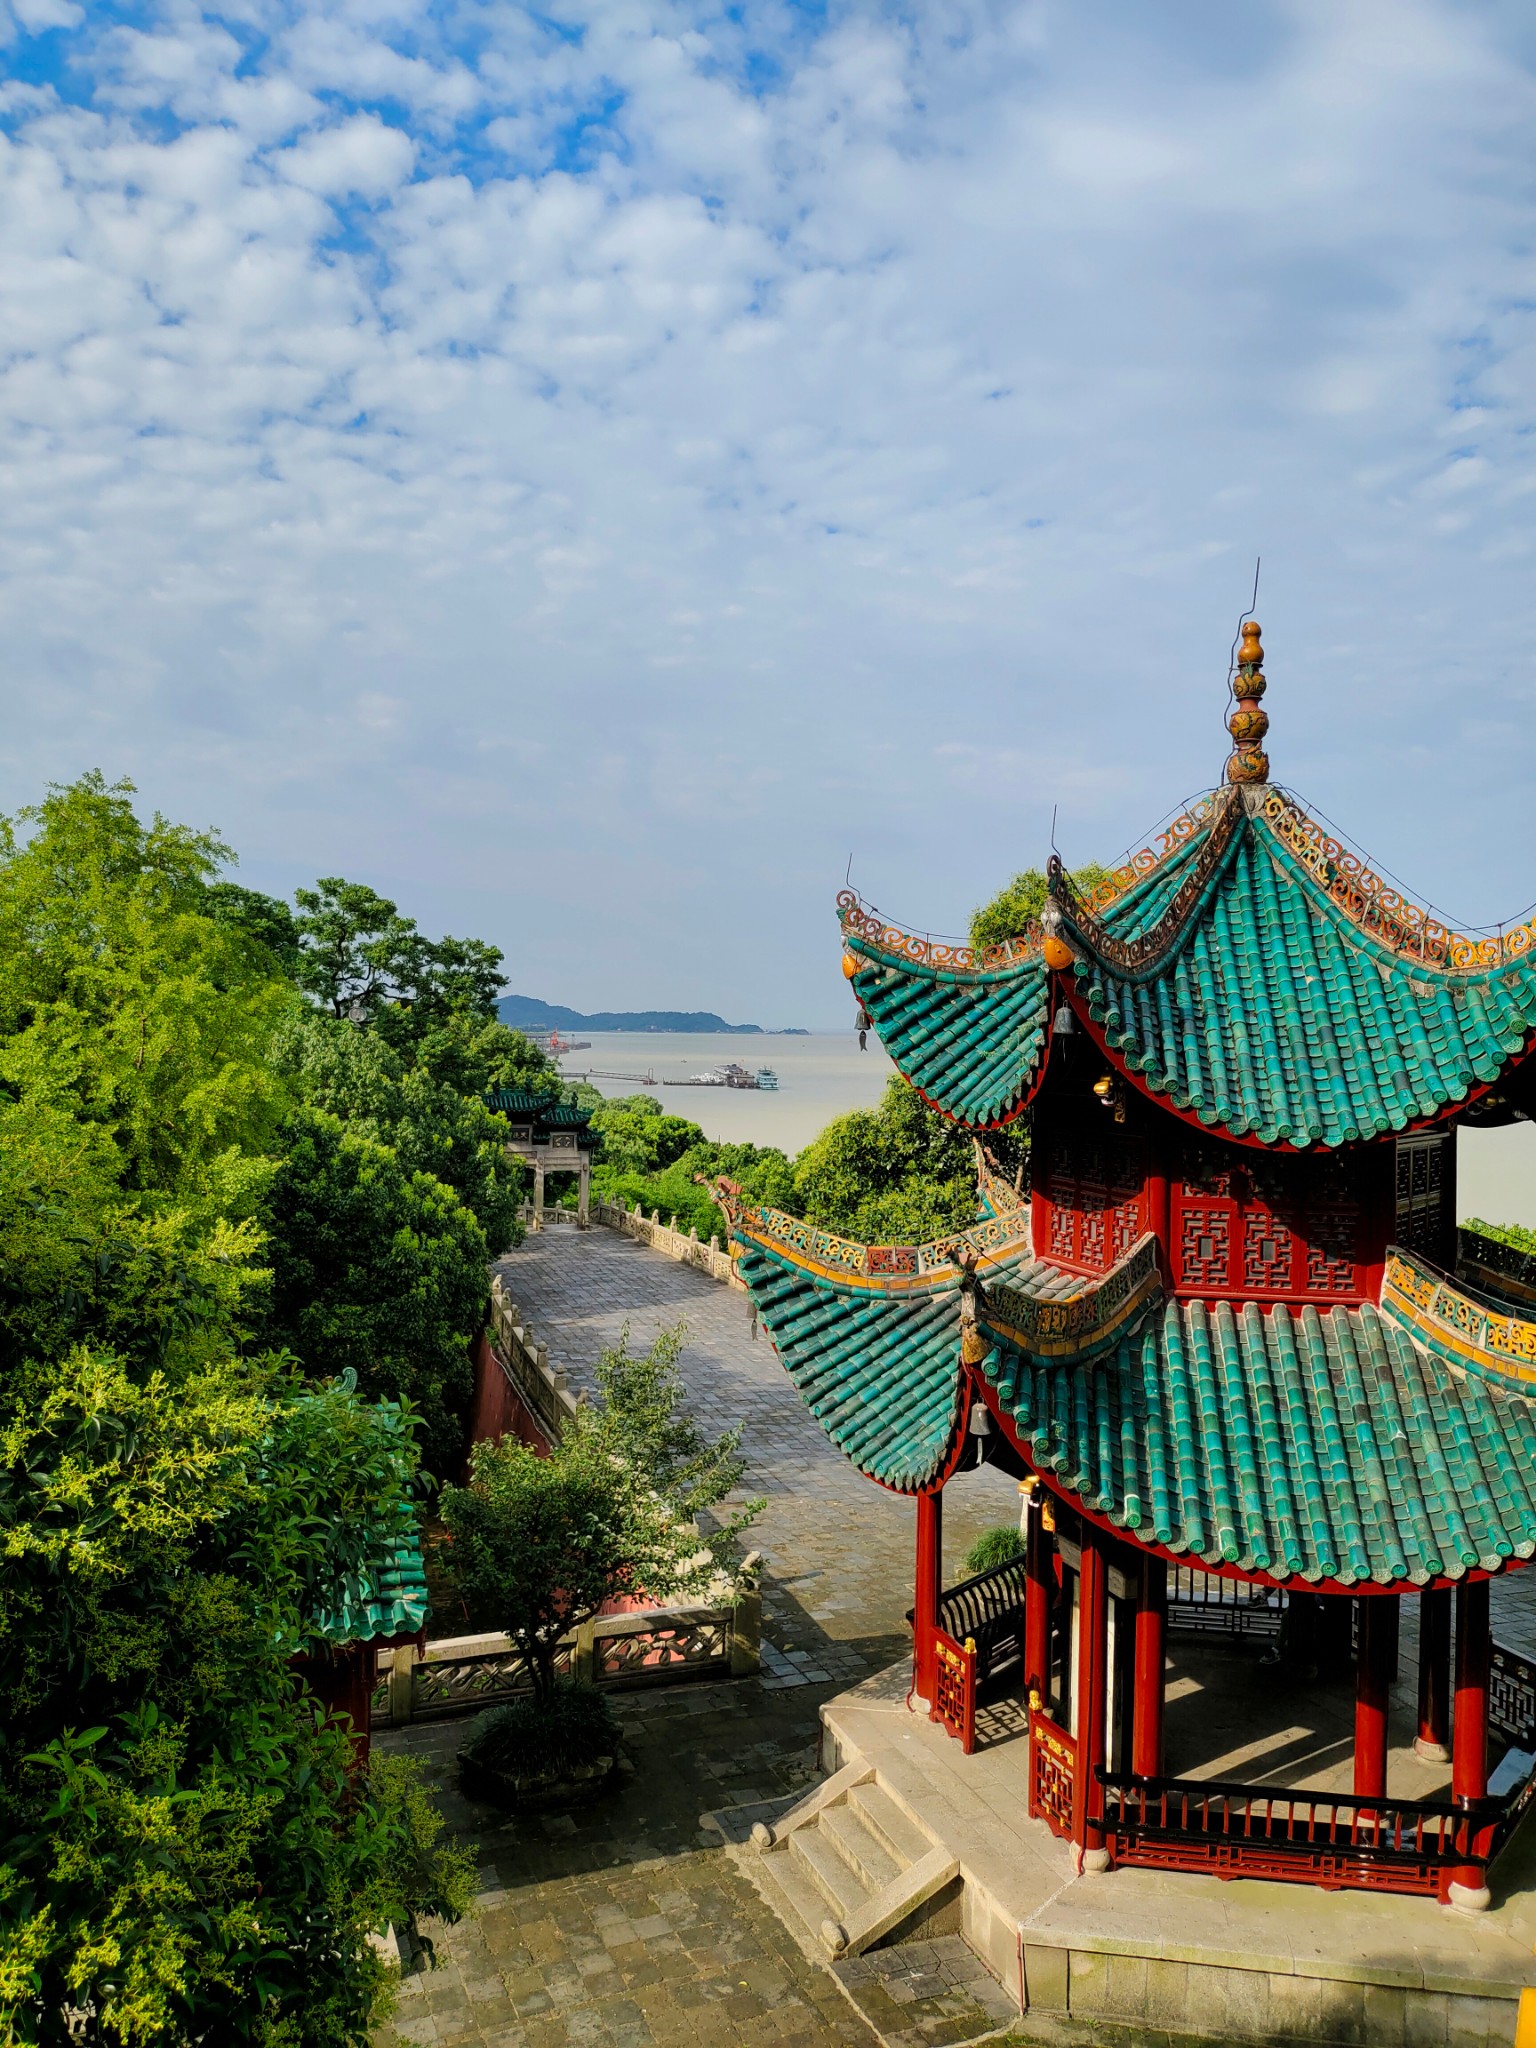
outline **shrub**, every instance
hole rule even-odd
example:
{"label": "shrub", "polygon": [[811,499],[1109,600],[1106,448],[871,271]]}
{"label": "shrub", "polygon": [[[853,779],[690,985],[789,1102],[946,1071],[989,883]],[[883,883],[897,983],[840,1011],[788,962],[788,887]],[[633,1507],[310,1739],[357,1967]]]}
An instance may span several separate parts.
{"label": "shrub", "polygon": [[475,1771],[489,1770],[515,1778],[562,1778],[617,1755],[621,1738],[618,1724],[607,1697],[590,1685],[573,1682],[558,1683],[546,1703],[529,1696],[479,1715],[461,1752],[461,1762]]}
{"label": "shrub", "polygon": [[963,1560],[962,1569],[970,1577],[1022,1556],[1025,1550],[1025,1538],[1015,1525],[1009,1524],[991,1528],[983,1532],[972,1545]]}

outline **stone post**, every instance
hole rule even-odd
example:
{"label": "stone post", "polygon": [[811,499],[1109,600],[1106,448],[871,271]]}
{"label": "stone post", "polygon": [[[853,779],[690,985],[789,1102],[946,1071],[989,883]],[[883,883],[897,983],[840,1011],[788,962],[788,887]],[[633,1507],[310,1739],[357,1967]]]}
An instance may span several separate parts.
{"label": "stone post", "polygon": [[542,1231],[545,1201],[545,1170],[542,1162],[535,1162],[533,1170],[534,1176],[534,1192],[533,1215],[531,1225],[533,1231]]}
{"label": "stone post", "polygon": [[408,1724],[413,1719],[414,1690],[414,1668],[418,1657],[415,1642],[396,1647],[393,1651],[388,1689],[390,1722],[394,1725]]}
{"label": "stone post", "polygon": [[760,1590],[753,1588],[741,1591],[734,1601],[729,1628],[730,1676],[734,1678],[756,1674],[760,1668],[762,1603]]}

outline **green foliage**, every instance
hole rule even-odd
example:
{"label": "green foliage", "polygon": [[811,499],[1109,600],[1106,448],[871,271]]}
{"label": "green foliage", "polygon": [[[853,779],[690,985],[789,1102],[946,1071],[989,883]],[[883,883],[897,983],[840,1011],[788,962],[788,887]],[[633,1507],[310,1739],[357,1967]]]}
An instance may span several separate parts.
{"label": "green foliage", "polygon": [[298,928],[291,908],[280,899],[243,887],[225,879],[209,884],[206,894],[207,914],[219,924],[242,933],[264,951],[274,971],[294,980],[301,957]]}
{"label": "green foliage", "polygon": [[264,1059],[272,1029],[295,999],[260,947],[207,915],[207,882],[227,853],[217,838],[155,820],[147,827],[134,815],[127,783],[110,788],[92,774],[0,825],[0,1093],[8,1104],[41,1115],[53,1110],[80,1128],[79,1143],[98,1146],[100,1170],[148,1204],[178,1202],[205,1210],[224,1208],[232,1157],[257,1153],[269,1142],[286,1107],[283,1090]]}
{"label": "green foliage", "polygon": [[620,1173],[648,1177],[681,1159],[691,1148],[707,1143],[702,1127],[684,1117],[665,1113],[658,1099],[644,1094],[602,1100],[592,1113],[591,1128],[599,1141],[598,1160]]}
{"label": "green foliage", "polygon": [[[301,1006],[280,970],[281,920],[214,878],[225,853],[214,837],[134,816],[128,787],[89,776],[0,828],[0,2038],[60,2040],[70,2006],[103,2044],[223,2041],[315,2048],[366,2042],[383,1972],[365,1937],[383,1916],[462,1909],[463,1861],[437,1851],[420,1790],[388,1775],[348,1789],[346,1739],[322,1719],[290,1666],[352,1579],[414,1514],[414,1418],[335,1384],[307,1387],[292,1358],[251,1349],[273,1285],[257,1220],[293,1163],[272,1158],[294,1129],[295,1077],[270,1061],[270,1043]],[[437,1240],[446,1227],[423,1193],[416,1228]],[[449,1191],[418,1177],[469,1226]]]}
{"label": "green foliage", "polygon": [[[470,1092],[420,1060],[412,1065],[381,1034],[311,1012],[294,1017],[278,1035],[273,1052],[280,1070],[291,1075],[308,1106],[340,1118],[354,1134],[391,1148],[405,1174],[428,1174],[452,1190],[477,1222],[496,1255],[521,1241],[522,1168],[506,1152],[507,1123],[487,1108],[478,1089]],[[451,1029],[433,1035],[439,1042],[453,1039]]]}
{"label": "green foliage", "polygon": [[976,1212],[975,1169],[970,1139],[928,1107],[899,1076],[893,1076],[877,1109],[853,1111],[833,1120],[797,1159],[794,1168],[794,1205],[799,1213],[822,1226],[873,1243],[922,1243],[973,1221]]}
{"label": "green foliage", "polygon": [[1536,1229],[1514,1224],[1492,1224],[1476,1218],[1468,1220],[1467,1228],[1524,1254],[1536,1256]]}
{"label": "green foliage", "polygon": [[494,1611],[527,1660],[538,1702],[547,1707],[555,1690],[554,1655],[561,1636],[596,1615],[606,1601],[622,1597],[723,1599],[733,1583],[735,1539],[761,1509],[750,1502],[702,1537],[690,1516],[718,1501],[740,1473],[735,1432],[710,1445],[676,1412],[681,1386],[675,1370],[679,1333],[666,1333],[643,1360],[630,1357],[624,1344],[605,1354],[599,1384],[608,1398],[578,1413],[549,1457],[542,1457],[510,1437],[473,1446],[469,1486],[443,1488],[441,1511],[452,1540],[455,1573],[464,1592],[481,1611]]}
{"label": "green foliage", "polygon": [[596,1366],[599,1401],[580,1410],[572,1426],[591,1435],[611,1456],[631,1463],[683,1514],[691,1517],[719,1503],[740,1484],[746,1466],[739,1453],[741,1425],[710,1442],[685,1408],[686,1392],[678,1364],[686,1333],[686,1324],[659,1331],[646,1353],[630,1352],[627,1325],[615,1346],[603,1348]]}
{"label": "green foliage", "polygon": [[[383,1854],[376,1857],[369,1872],[365,1906],[370,1925],[403,1924],[425,1916],[454,1922],[471,1912],[476,1890],[476,1860],[471,1846],[440,1843],[445,1823],[431,1796],[420,1760],[374,1752],[369,1756],[367,1788],[382,1838]],[[432,1945],[417,1931],[416,1942],[430,1954]]]}
{"label": "green foliage", "polygon": [[[1023,933],[1031,921],[1039,918],[1046,901],[1047,879],[1043,870],[1031,868],[1018,874],[990,901],[973,912],[970,924],[970,943],[975,947],[998,944]],[[1071,872],[1071,880],[1080,892],[1086,893],[1107,881],[1109,871],[1094,863]]]}
{"label": "green foliage", "polygon": [[592,1685],[557,1681],[547,1701],[530,1696],[490,1710],[475,1719],[461,1753],[461,1760],[473,1770],[484,1769],[524,1777],[557,1779],[617,1755],[622,1740],[618,1723],[608,1699]]}
{"label": "green foliage", "polygon": [[481,941],[447,937],[435,942],[425,939],[394,903],[367,886],[332,876],[294,894],[301,913],[295,921],[301,949],[297,966],[298,984],[335,1018],[367,1022],[379,1017],[387,1004],[411,1013],[393,1028],[409,1036],[431,1028],[452,1015],[493,1022],[495,1000],[504,985],[501,951]]}
{"label": "green foliage", "polygon": [[989,1528],[980,1535],[965,1554],[961,1568],[965,1575],[974,1576],[1023,1556],[1025,1549],[1024,1538],[1016,1525],[1008,1524]]}
{"label": "green foliage", "polygon": [[394,1151],[359,1133],[325,1110],[298,1111],[285,1129],[285,1149],[262,1210],[274,1275],[262,1334],[268,1343],[289,1349],[317,1376],[351,1369],[368,1395],[409,1398],[422,1414],[424,1451],[433,1470],[443,1471],[458,1459],[472,1377],[466,1341],[485,1311],[487,1247],[484,1232],[451,1190],[426,1173],[408,1172]]}

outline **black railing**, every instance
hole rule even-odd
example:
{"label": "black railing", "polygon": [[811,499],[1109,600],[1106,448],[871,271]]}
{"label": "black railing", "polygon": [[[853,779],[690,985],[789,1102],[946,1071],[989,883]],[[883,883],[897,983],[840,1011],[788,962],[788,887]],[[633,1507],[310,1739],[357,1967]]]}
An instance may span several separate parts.
{"label": "black railing", "polygon": [[1526,1751],[1536,1751],[1536,1664],[1495,1642],[1491,1650],[1489,1696],[1489,1719],[1491,1727],[1514,1746]]}
{"label": "black railing", "polygon": [[1285,1592],[1268,1585],[1258,1585],[1189,1567],[1171,1567],[1168,1577],[1168,1627],[1177,1632],[1271,1638],[1279,1636],[1286,1603]]}

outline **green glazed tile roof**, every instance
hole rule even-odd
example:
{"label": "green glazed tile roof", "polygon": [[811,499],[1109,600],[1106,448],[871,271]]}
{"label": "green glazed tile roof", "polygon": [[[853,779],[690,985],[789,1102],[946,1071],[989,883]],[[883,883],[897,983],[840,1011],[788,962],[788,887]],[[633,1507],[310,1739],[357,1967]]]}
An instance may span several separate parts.
{"label": "green glazed tile roof", "polygon": [[592,1112],[576,1104],[563,1102],[554,1096],[523,1089],[498,1088],[489,1092],[485,1100],[491,1109],[508,1116],[526,1117],[550,1128],[585,1128],[590,1122]]}
{"label": "green glazed tile roof", "polygon": [[315,1624],[316,1632],[328,1642],[343,1644],[413,1634],[426,1623],[428,1594],[419,1539],[413,1526],[391,1540],[382,1535],[363,1571],[344,1576]]}
{"label": "green glazed tile roof", "polygon": [[[1461,941],[1410,910],[1389,916],[1363,886],[1332,857],[1340,853],[1280,791],[1258,790],[1230,823],[1221,804],[1206,809],[1202,827],[1095,915],[1065,900],[1062,931],[1077,952],[1076,991],[1110,1050],[1146,1092],[1214,1129],[1272,1144],[1335,1146],[1394,1132],[1446,1110],[1497,1076],[1536,1028],[1536,948],[1500,959],[1497,945]],[[930,1101],[963,1124],[987,1128],[1018,1110],[1035,1083],[1047,1045],[1049,979],[1040,952],[1022,945],[1001,966],[978,965],[969,950],[906,939],[860,911],[844,909],[845,942],[859,966],[852,983],[893,1059]]]}
{"label": "green glazed tile roof", "polygon": [[[1020,1296],[1041,1305],[1041,1322],[1065,1314],[1086,1283],[1016,1248],[984,1267],[979,1329],[988,1344],[983,1370],[1032,1463],[1060,1489],[1131,1537],[1208,1567],[1227,1565],[1282,1581],[1419,1585],[1536,1556],[1536,1412],[1522,1389],[1458,1367],[1373,1307],[1275,1309],[1129,1298],[1133,1314],[1083,1350],[1052,1358],[1019,1343]],[[834,1277],[791,1248],[743,1238],[739,1268],[791,1380],[834,1444],[862,1472],[899,1491],[915,1491],[943,1472],[962,1423],[961,1288],[958,1276],[880,1280]],[[1116,1270],[1133,1273],[1139,1249]]]}
{"label": "green glazed tile roof", "polygon": [[[958,1276],[941,1276],[919,1289],[908,1284],[890,1291],[810,1272],[785,1251],[746,1241],[738,1267],[792,1382],[833,1443],[860,1471],[899,1491],[915,1491],[938,1473],[954,1440],[960,1394],[960,1288]],[[988,1270],[1022,1290],[1042,1271],[1027,1252],[1003,1254]],[[1065,1293],[1082,1285],[1046,1268],[1043,1283]]]}
{"label": "green glazed tile roof", "polygon": [[1372,1307],[1262,1311],[1183,1302],[1162,1304],[1108,1354],[1089,1366],[1036,1361],[1000,1345],[987,1360],[986,1373],[1038,1468],[1121,1530],[1206,1565],[1230,1564],[1279,1579],[1420,1584],[1536,1554],[1536,1419],[1527,1400],[1453,1370],[1421,1349]]}

